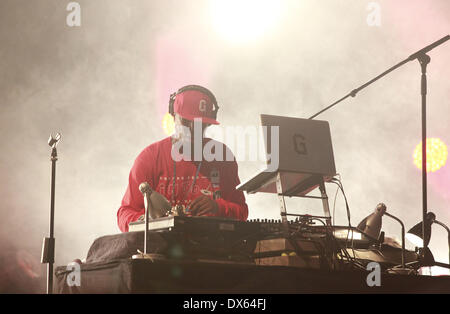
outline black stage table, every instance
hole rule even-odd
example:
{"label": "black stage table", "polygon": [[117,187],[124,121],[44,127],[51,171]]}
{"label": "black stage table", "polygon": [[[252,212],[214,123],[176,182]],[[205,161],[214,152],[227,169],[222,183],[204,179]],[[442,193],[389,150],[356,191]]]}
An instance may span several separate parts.
{"label": "black stage table", "polygon": [[408,275],[381,274],[381,287],[369,287],[365,281],[369,272],[359,271],[328,271],[281,266],[265,266],[246,264],[238,264],[207,262],[193,262],[166,260],[146,260],[118,259],[113,261],[85,264],[81,265],[80,286],[68,286],[67,279],[70,273],[65,266],[57,267],[56,272],[55,293],[170,293],[193,294],[251,294],[334,293],[450,293],[450,276],[432,277],[428,276]]}

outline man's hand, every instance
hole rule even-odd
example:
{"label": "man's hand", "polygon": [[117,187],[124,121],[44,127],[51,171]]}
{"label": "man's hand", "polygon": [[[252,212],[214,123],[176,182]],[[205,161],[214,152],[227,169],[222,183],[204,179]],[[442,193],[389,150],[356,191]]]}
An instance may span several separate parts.
{"label": "man's hand", "polygon": [[210,197],[205,195],[201,195],[192,201],[192,202],[189,206],[189,213],[193,216],[204,216],[208,214],[213,214],[217,213],[218,209],[218,206],[216,202]]}

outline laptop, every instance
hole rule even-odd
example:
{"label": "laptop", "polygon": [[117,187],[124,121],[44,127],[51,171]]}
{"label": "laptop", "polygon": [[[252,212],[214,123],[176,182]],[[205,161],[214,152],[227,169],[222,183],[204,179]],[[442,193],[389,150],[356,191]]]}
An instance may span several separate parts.
{"label": "laptop", "polygon": [[[267,156],[267,167],[251,179],[238,186],[239,190],[247,191],[247,193],[264,192],[277,193],[276,182],[277,172],[281,175],[283,195],[291,196],[304,195],[318,186],[320,180],[329,181],[336,173],[329,122],[325,121],[261,114],[261,125],[266,129],[264,142]],[[273,127],[278,128],[278,132],[273,131]]]}

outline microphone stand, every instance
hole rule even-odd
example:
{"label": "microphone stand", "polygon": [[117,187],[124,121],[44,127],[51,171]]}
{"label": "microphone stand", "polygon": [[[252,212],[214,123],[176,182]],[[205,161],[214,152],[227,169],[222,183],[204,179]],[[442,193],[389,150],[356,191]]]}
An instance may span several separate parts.
{"label": "microphone stand", "polygon": [[152,191],[149,187],[148,190],[144,193],[145,201],[145,222],[144,241],[144,256],[146,256],[148,252],[147,253],[148,246],[148,242],[147,244],[148,238],[148,234],[149,214],[149,210],[150,202],[149,198]]}
{"label": "microphone stand", "polygon": [[421,94],[422,102],[421,106],[422,108],[421,112],[422,124],[421,123],[422,131],[422,192],[423,222],[422,227],[423,239],[423,246],[425,250],[427,247],[427,243],[425,243],[425,222],[427,214],[427,171],[426,166],[427,162],[426,149],[426,111],[427,81],[426,72],[427,66],[430,62],[431,58],[426,53],[450,39],[450,35],[449,34],[411,55],[406,59],[395,65],[368,82],[353,90],[345,96],[320,111],[309,118],[312,119],[341,102],[350,96],[355,97],[358,92],[370,85],[379,79],[403,65],[409,62],[417,59],[419,61],[421,68]]}
{"label": "microphone stand", "polygon": [[149,212],[151,209],[151,204],[150,195],[151,195],[153,191],[148,183],[149,182],[143,182],[139,185],[139,189],[142,194],[143,194],[144,200],[145,213],[144,214],[145,227],[144,234],[144,246],[143,251],[138,254],[133,255],[132,259],[141,259],[150,258],[147,251],[148,247],[148,234],[149,216]]}
{"label": "microphone stand", "polygon": [[54,224],[54,216],[55,194],[56,163],[57,159],[58,160],[56,147],[59,142],[61,138],[61,134],[57,133],[54,139],[51,134],[48,143],[52,149],[51,156],[52,167],[51,184],[51,197],[50,214],[49,233],[49,237],[45,237],[43,240],[41,263],[47,263],[47,294],[53,294],[53,268],[55,252]]}
{"label": "microphone stand", "polygon": [[[144,219],[145,226],[144,235],[144,247],[143,252],[138,250],[138,254],[133,255],[131,259],[148,259],[152,260],[159,259],[165,259],[164,255],[156,253],[149,253],[148,248],[149,216],[153,219],[155,219],[166,216],[168,212],[164,213],[164,210],[168,210],[163,206],[162,208],[154,207],[155,206],[152,202],[152,197],[158,204],[158,196],[159,194],[155,191],[153,191],[148,182],[142,182],[139,186],[139,191],[143,194],[144,200],[144,208],[145,206]],[[168,203],[166,204],[170,207]]]}

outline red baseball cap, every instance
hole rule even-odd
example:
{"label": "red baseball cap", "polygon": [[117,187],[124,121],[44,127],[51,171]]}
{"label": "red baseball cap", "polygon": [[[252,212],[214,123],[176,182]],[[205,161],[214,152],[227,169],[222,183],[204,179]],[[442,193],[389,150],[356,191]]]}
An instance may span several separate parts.
{"label": "red baseball cap", "polygon": [[209,124],[220,124],[215,119],[214,105],[212,99],[206,94],[201,91],[197,90],[187,90],[177,94],[175,99],[174,106],[174,112],[178,114],[183,118],[189,120],[193,120],[196,118],[201,118],[202,123]]}

